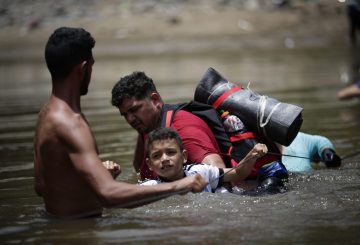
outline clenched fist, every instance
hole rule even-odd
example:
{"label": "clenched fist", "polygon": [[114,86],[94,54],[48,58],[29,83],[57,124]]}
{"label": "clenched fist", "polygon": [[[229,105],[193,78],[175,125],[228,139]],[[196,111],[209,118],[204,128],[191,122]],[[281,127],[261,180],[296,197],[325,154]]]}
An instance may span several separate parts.
{"label": "clenched fist", "polygon": [[121,169],[120,165],[112,161],[107,160],[107,161],[102,162],[105,167],[110,173],[113,177],[114,179],[121,173]]}

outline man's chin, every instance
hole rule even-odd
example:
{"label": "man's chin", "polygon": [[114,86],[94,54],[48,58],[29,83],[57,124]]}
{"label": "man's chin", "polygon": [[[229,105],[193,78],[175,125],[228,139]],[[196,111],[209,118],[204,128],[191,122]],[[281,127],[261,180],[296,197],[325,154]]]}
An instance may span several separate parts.
{"label": "man's chin", "polygon": [[142,134],[146,133],[144,130],[137,128],[132,127],[140,134]]}
{"label": "man's chin", "polygon": [[86,89],[82,90],[81,91],[80,95],[83,96],[87,94],[88,93],[88,89],[84,90]]}
{"label": "man's chin", "polygon": [[152,131],[147,129],[149,128],[145,128],[139,127],[137,128],[133,127],[139,134],[147,134],[151,132]]}

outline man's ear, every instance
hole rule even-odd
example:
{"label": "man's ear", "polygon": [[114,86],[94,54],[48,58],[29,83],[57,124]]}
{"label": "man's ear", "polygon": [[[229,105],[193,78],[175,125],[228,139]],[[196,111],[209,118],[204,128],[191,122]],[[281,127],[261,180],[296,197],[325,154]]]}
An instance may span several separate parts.
{"label": "man's ear", "polygon": [[187,163],[188,155],[187,151],[184,149],[182,153],[183,157],[183,164],[186,164]]}
{"label": "man's ear", "polygon": [[76,71],[78,75],[82,77],[85,76],[86,71],[88,66],[88,61],[84,61],[82,62],[76,66]]}
{"label": "man's ear", "polygon": [[162,104],[163,104],[161,97],[159,94],[160,93],[154,92],[153,91],[150,95],[150,98],[154,105],[160,109],[162,108]]}
{"label": "man's ear", "polygon": [[148,166],[148,168],[152,171],[153,171],[151,162],[149,158],[150,157],[146,157],[145,161]]}
{"label": "man's ear", "polygon": [[87,69],[88,61],[87,62],[86,60],[81,63],[81,68],[83,69]]}

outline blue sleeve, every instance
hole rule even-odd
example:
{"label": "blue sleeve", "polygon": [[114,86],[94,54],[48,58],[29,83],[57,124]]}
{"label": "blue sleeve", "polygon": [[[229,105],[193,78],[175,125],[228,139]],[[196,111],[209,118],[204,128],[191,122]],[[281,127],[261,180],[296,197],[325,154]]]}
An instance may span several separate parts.
{"label": "blue sleeve", "polygon": [[325,148],[329,148],[335,150],[334,146],[333,145],[329,139],[325,137],[317,135],[314,135],[313,138],[313,152],[312,156],[314,157],[316,156],[320,158],[321,157],[321,153]]}
{"label": "blue sleeve", "polygon": [[[328,148],[335,150],[333,145],[330,140],[325,137],[317,135],[312,135],[299,132],[297,136],[289,146],[285,148],[284,155],[297,156],[313,159],[318,159],[321,157],[321,153],[323,149]],[[283,156],[282,160],[287,169],[291,172],[307,172],[312,170],[311,164],[309,159],[300,158],[296,157]]]}

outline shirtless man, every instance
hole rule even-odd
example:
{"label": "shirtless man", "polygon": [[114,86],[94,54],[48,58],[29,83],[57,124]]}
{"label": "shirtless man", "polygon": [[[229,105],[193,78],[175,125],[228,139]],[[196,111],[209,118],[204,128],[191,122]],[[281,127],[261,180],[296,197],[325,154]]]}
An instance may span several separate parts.
{"label": "shirtless man", "polygon": [[[52,94],[39,113],[34,142],[35,192],[43,198],[47,212],[56,217],[76,217],[100,215],[103,207],[119,207],[130,208],[146,204],[160,199],[175,193],[184,193],[189,191],[200,192],[206,185],[206,181],[199,175],[190,178],[186,178],[179,181],[155,186],[147,187],[115,181],[110,173],[99,158],[95,140],[85,117],[81,112],[80,97],[86,94],[89,86],[94,60],[91,52],[96,42],[85,29],[63,27],[56,30],[49,38],[45,51],[45,57],[52,79]],[[106,165],[113,167],[112,172],[116,175],[116,168],[113,163],[107,161]]]}

